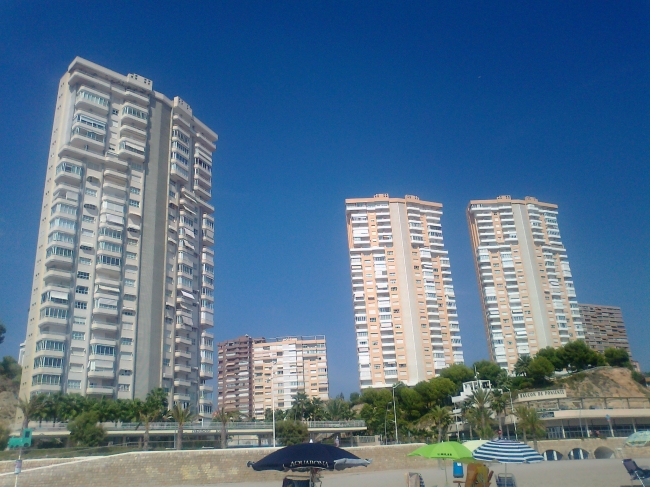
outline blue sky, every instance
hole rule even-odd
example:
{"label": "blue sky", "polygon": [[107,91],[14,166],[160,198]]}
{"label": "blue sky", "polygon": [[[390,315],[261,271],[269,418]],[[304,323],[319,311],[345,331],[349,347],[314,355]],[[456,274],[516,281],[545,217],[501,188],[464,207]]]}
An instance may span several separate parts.
{"label": "blue sky", "polygon": [[58,80],[74,57],[78,55],[122,73],[137,73],[153,80],[155,90],[187,100],[196,114],[219,134],[214,176],[217,288],[215,334],[219,340],[246,333],[267,336],[325,333],[328,337],[331,391],[348,393],[358,388],[343,199],[385,193],[397,196],[411,194],[444,204],[443,231],[450,256],[466,358],[469,362],[488,357],[465,215],[468,200],[511,194],[514,198],[529,195],[560,205],[559,223],[573,271],[579,301],[622,306],[634,356],[650,370],[650,348],[649,139],[650,11],[648,2],[201,2],[86,2],[0,2],[1,147],[0,175],[0,317],[9,329],[0,353],[16,355],[25,330],[46,162]]}

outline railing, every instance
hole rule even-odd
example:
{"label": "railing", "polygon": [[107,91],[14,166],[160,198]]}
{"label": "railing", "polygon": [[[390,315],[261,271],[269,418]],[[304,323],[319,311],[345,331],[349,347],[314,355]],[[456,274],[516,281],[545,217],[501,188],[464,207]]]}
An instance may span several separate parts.
{"label": "railing", "polygon": [[625,398],[615,397],[599,397],[597,398],[564,398],[544,400],[522,401],[518,401],[518,404],[524,404],[528,406],[533,407],[540,412],[549,411],[576,410],[583,410],[588,409],[592,410],[601,409],[643,409],[650,408],[650,399],[641,397],[629,397]]}
{"label": "railing", "polygon": [[[309,429],[324,429],[335,428],[339,429],[354,428],[366,428],[365,420],[351,420],[349,421],[306,421],[305,423]],[[259,421],[257,422],[231,422],[227,423],[227,430],[273,430],[273,422],[267,422]],[[222,426],[221,422],[209,421],[197,422],[185,423],[183,426],[184,431],[220,431]],[[144,423],[121,423],[107,422],[102,424],[106,431],[144,431]],[[35,432],[58,431],[67,430],[67,423],[60,423],[43,422],[36,424],[29,424]],[[151,422],[149,426],[150,431],[176,431],[179,425],[175,422]]]}

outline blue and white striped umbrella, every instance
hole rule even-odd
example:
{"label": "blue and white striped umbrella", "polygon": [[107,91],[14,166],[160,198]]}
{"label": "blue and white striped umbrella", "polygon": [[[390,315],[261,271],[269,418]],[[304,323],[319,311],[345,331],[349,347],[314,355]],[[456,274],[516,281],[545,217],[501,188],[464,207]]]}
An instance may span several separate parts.
{"label": "blue and white striped umbrella", "polygon": [[490,441],[480,446],[473,452],[473,456],[476,460],[489,462],[512,463],[531,463],[543,461],[543,457],[536,451],[524,443],[504,439],[502,440]]}

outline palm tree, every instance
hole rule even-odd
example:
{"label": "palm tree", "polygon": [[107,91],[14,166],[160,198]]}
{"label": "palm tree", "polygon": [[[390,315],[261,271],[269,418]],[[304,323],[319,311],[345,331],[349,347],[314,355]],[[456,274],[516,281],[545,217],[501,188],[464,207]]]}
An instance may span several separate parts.
{"label": "palm tree", "polygon": [[502,422],[505,411],[506,411],[507,403],[504,396],[500,394],[493,394],[493,398],[490,407],[497,417],[499,424],[499,430],[503,432],[503,422]]}
{"label": "palm tree", "polygon": [[428,415],[431,419],[438,432],[438,443],[442,442],[443,430],[452,423],[452,418],[449,412],[448,408],[444,407],[437,406],[431,410]]}
{"label": "palm tree", "polygon": [[515,364],[514,371],[517,376],[528,376],[528,369],[532,361],[531,355],[521,355]]}
{"label": "palm tree", "polygon": [[305,419],[305,411],[308,407],[310,403],[310,400],[306,393],[302,392],[298,392],[293,398],[293,402],[292,409],[295,420],[301,420]]}
{"label": "palm tree", "polygon": [[514,413],[518,420],[518,422],[523,433],[523,441],[527,443],[527,424],[530,408],[524,405],[517,405],[515,409]]}
{"label": "palm tree", "polygon": [[225,408],[222,406],[221,410],[217,411],[213,414],[213,420],[219,421],[221,424],[221,448],[223,449],[227,448],[227,424],[232,421],[241,417],[241,413],[238,411],[225,411]]}
{"label": "palm tree", "polygon": [[184,424],[193,420],[194,416],[189,407],[186,408],[181,406],[180,403],[176,403],[173,408],[169,410],[168,414],[168,418],[173,419],[177,424],[177,428],[176,449],[181,451],[182,447],[182,442],[183,428]]}
{"label": "palm tree", "polygon": [[23,417],[22,428],[23,432],[27,428],[30,420],[36,418],[39,413],[41,408],[41,404],[37,401],[33,399],[18,399],[18,408],[22,413]]}
{"label": "palm tree", "polygon": [[534,443],[534,449],[538,450],[538,437],[542,437],[547,433],[540,418],[535,408],[531,408],[524,406],[518,406],[516,409],[516,414],[521,420],[520,424],[524,433],[524,442],[526,442],[526,435],[528,431],[531,435]]}
{"label": "palm tree", "polygon": [[473,393],[468,400],[470,407],[476,411],[476,416],[480,423],[481,430],[484,431],[491,418],[490,404],[493,398],[491,390],[480,388]]}

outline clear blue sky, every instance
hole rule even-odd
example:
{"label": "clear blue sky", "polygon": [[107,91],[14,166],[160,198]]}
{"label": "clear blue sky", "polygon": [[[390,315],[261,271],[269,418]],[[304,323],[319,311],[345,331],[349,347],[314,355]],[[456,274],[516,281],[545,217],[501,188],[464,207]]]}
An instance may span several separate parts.
{"label": "clear blue sky", "polygon": [[25,330],[46,161],[58,79],[77,54],[121,73],[137,73],[153,80],[155,90],[188,100],[197,116],[220,134],[214,173],[217,287],[215,334],[219,340],[240,335],[327,334],[332,393],[356,391],[357,377],[344,208],[344,198],[412,194],[444,204],[443,229],[452,267],[465,353],[469,362],[488,357],[464,210],[469,200],[507,194],[517,197],[531,195],[560,206],[559,222],[581,302],[622,306],[634,355],[650,370],[649,134],[650,6],[648,2],[268,2],[5,2],[0,2],[1,147],[0,166],[0,316],[10,330],[0,353],[16,355]]}

